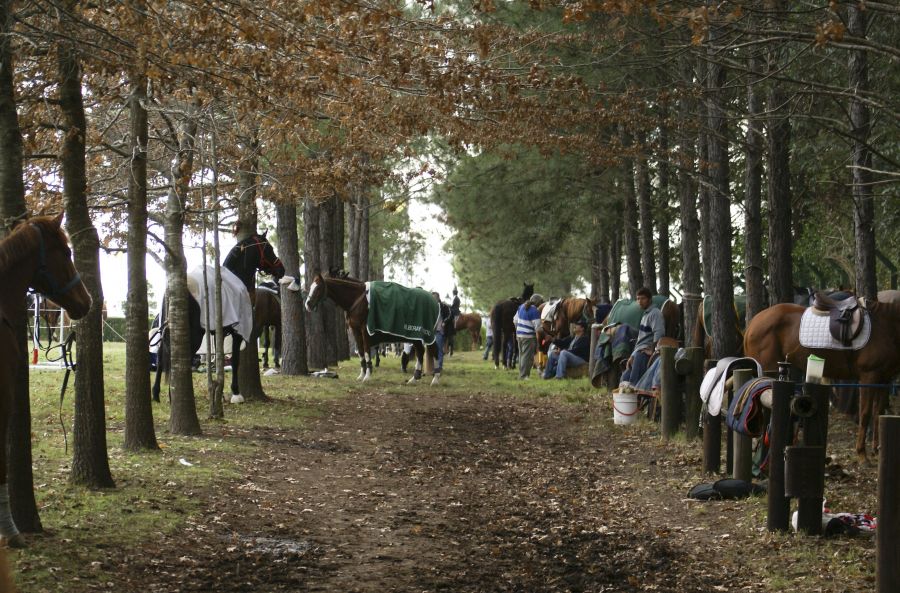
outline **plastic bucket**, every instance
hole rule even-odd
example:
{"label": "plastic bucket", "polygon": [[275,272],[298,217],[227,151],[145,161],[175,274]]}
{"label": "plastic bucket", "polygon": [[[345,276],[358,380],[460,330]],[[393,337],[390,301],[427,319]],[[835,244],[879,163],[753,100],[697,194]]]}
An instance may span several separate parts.
{"label": "plastic bucket", "polygon": [[806,382],[809,383],[818,384],[822,383],[822,378],[824,374],[824,368],[825,360],[813,354],[808,357],[807,365]]}
{"label": "plastic bucket", "polygon": [[625,425],[630,424],[636,421],[638,412],[638,395],[629,393],[617,393],[613,392],[614,425]]}

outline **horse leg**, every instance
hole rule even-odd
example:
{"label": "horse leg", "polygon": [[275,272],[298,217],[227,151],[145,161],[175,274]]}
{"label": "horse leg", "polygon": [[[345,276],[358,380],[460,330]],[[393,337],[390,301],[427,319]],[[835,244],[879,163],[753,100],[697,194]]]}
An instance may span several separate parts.
{"label": "horse leg", "polygon": [[364,330],[360,328],[357,334],[357,339],[360,346],[361,370],[360,379],[364,382],[368,381],[372,376],[371,345],[368,336]]}
{"label": "horse leg", "polygon": [[230,401],[233,404],[244,403],[244,397],[240,395],[239,382],[240,348],[242,341],[240,337],[232,332],[232,347],[231,360],[232,372],[231,387],[232,395]]}
{"label": "horse leg", "polygon": [[9,417],[13,394],[12,382],[5,382],[0,393],[0,444],[4,445],[0,447],[0,537],[4,538],[9,546],[19,548],[25,547],[26,543],[23,537],[19,532],[12,517],[9,501],[7,478],[7,453],[5,444],[8,430],[7,422]]}
{"label": "horse leg", "polygon": [[499,328],[495,328],[494,332],[493,347],[492,351],[495,370],[500,369],[500,353],[504,346],[503,337],[503,333]]}
{"label": "horse leg", "polygon": [[280,368],[281,353],[282,341],[281,325],[277,325],[273,326],[274,330],[273,358],[273,362],[276,369]]}
{"label": "horse leg", "polygon": [[[866,440],[869,424],[872,419],[876,396],[873,392],[872,388],[866,387],[859,387],[859,418],[857,431],[856,448],[857,457],[860,463],[867,463],[866,448]],[[877,425],[877,416],[875,419]]]}
{"label": "horse leg", "polygon": [[423,360],[423,354],[424,348],[418,343],[414,343],[413,348],[416,355],[416,366],[412,378],[408,382],[408,384],[416,384],[422,378]]}
{"label": "horse leg", "polygon": [[[427,351],[424,347],[420,346],[425,354],[433,359],[438,359],[437,351],[433,344],[427,348]],[[441,376],[442,370],[442,366],[435,366],[433,378],[431,384],[432,386],[438,384]]]}
{"label": "horse leg", "polygon": [[269,326],[263,326],[261,332],[261,340],[263,348],[262,357],[263,369],[268,369],[269,365],[268,352],[270,344],[270,339]]}

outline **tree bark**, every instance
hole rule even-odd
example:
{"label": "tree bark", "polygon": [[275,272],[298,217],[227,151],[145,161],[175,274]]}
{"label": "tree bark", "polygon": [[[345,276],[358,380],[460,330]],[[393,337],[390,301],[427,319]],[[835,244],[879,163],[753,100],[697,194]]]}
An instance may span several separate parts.
{"label": "tree bark", "polygon": [[[724,68],[715,60],[711,60],[708,66],[708,143],[710,174],[709,215],[710,237],[710,293],[712,297],[712,317],[713,357],[717,359],[736,354],[737,349],[737,331],[733,322],[733,309],[734,289],[732,267],[732,231],[730,214],[728,140],[725,88],[726,76]],[[710,26],[709,52],[715,52],[718,37],[718,28],[715,23]]]}
{"label": "tree bark", "polygon": [[164,230],[166,250],[165,265],[167,280],[167,317],[170,331],[171,361],[170,385],[171,405],[169,428],[174,435],[198,435],[202,432],[197,414],[191,366],[192,354],[190,347],[186,259],[184,254],[183,235],[185,216],[185,202],[193,170],[195,139],[197,128],[197,104],[186,105],[187,115],[181,126],[181,135],[178,152],[173,160],[164,221]]}
{"label": "tree bark", "polygon": [[370,280],[370,200],[367,187],[359,196],[359,209],[357,215],[360,221],[359,226],[358,248],[359,270],[359,279],[365,281]]}
{"label": "tree bark", "polygon": [[629,286],[629,290],[632,298],[636,298],[636,291],[644,285],[644,278],[641,267],[641,256],[640,251],[637,207],[634,182],[635,170],[632,158],[625,158],[624,163],[624,196],[623,221],[626,258]]}
{"label": "tree bark", "polygon": [[[344,253],[345,235],[344,201],[335,198],[333,225],[334,238],[332,256],[333,266],[340,270],[345,271]],[[345,313],[343,309],[335,307],[336,316],[335,329],[336,351],[338,360],[349,360],[350,356],[349,336]]]}
{"label": "tree bark", "polygon": [[599,272],[598,303],[610,303],[610,268],[609,264],[610,256],[610,241],[608,237],[598,243],[597,248]]}
{"label": "tree bark", "polygon": [[671,221],[670,186],[669,157],[668,108],[664,100],[661,107],[661,118],[659,133],[659,162],[657,174],[659,181],[659,191],[657,203],[658,245],[658,256],[659,274],[658,285],[659,293],[665,295],[671,295],[670,280],[671,241],[669,225]]}
{"label": "tree bark", "polygon": [[[304,201],[304,256],[306,275],[306,288],[307,292],[316,273],[323,272],[319,255],[320,235],[320,220],[319,213],[320,207],[307,197]],[[324,310],[321,304],[317,310],[306,315],[307,357],[309,369],[321,369],[328,365],[324,346],[325,340],[325,331]]]}
{"label": "tree bark", "polygon": [[[21,310],[12,314],[15,333],[20,337],[18,345],[20,354],[17,360],[13,399],[11,403],[6,443],[0,443],[7,451],[7,481],[13,518],[19,530],[32,533],[43,531],[34,494],[30,404],[26,306],[24,293],[21,299]],[[23,177],[23,146],[16,106],[14,79],[15,66],[11,47],[13,10],[10,0],[0,0],[0,85],[0,144],[3,148],[0,152],[0,238],[7,236],[15,221],[26,218],[26,208]]]}
{"label": "tree bark", "polygon": [[[318,248],[319,254],[319,266],[323,272],[330,272],[335,265],[334,256],[334,245],[336,240],[334,219],[338,201],[336,197],[332,197],[320,204],[318,209],[319,219],[319,244],[313,246]],[[321,345],[324,350],[326,366],[336,366],[339,360],[337,342],[337,328],[339,317],[337,307],[331,299],[326,299],[318,306],[322,313],[324,325],[324,341]]]}
{"label": "tree bark", "polygon": [[153,418],[149,377],[150,370],[149,353],[147,345],[149,311],[146,266],[148,217],[147,204],[147,158],[148,124],[147,112],[143,106],[147,99],[147,81],[142,68],[132,75],[132,90],[128,100],[130,115],[130,149],[131,157],[128,184],[128,206],[127,263],[128,285],[126,319],[126,380],[124,448],[134,451],[158,449]]}
{"label": "tree bark", "polygon": [[[874,300],[877,294],[874,199],[872,192],[872,157],[868,144],[871,127],[869,108],[865,102],[857,98],[867,93],[869,89],[867,54],[864,49],[855,49],[850,51],[848,66],[849,74],[849,85],[855,95],[850,104],[850,120],[853,143],[852,193],[855,207],[856,277],[856,294]],[[850,2],[848,6],[848,32],[855,37],[866,38],[866,13],[858,4]]]}
{"label": "tree bark", "polygon": [[767,296],[765,291],[762,246],[762,227],[761,202],[763,167],[762,154],[763,150],[762,107],[757,87],[758,83],[758,60],[753,54],[748,57],[748,69],[751,73],[747,88],[747,129],[745,139],[745,162],[744,247],[744,274],[746,286],[746,323],[749,324],[753,317],[766,307]]}
{"label": "tree bark", "polygon": [[643,278],[643,285],[650,289],[653,294],[657,294],[656,273],[656,262],[654,250],[654,217],[649,168],[644,137],[642,133],[637,140],[641,152],[636,162],[636,171],[635,176],[639,216],[641,266]]}
{"label": "tree bark", "polygon": [[[779,82],[771,81],[768,94],[768,162],[769,184],[768,189],[769,263],[770,303],[793,302],[791,210],[790,159],[791,126],[789,116],[788,99]],[[786,46],[774,40],[770,46],[768,58],[768,71],[775,74],[780,68],[779,56]],[[776,14],[783,14],[788,8],[786,0],[776,0],[772,7]]]}
{"label": "tree bark", "polygon": [[[281,363],[282,373],[286,375],[303,375],[308,374],[305,319],[302,293],[281,289],[282,359]],[[292,202],[287,204],[276,203],[276,215],[277,235],[279,240],[278,252],[286,269],[290,275],[300,268],[297,226],[297,206]]]}
{"label": "tree bark", "polygon": [[[71,41],[61,41],[57,49],[57,58],[60,108],[65,130],[59,157],[68,228],[72,240],[75,266],[94,303],[87,315],[76,324],[76,336],[78,361],[75,376],[75,405],[71,481],[92,488],[114,487],[107,456],[104,397],[102,304],[103,300],[99,262],[99,236],[90,219],[87,203],[87,185],[85,144],[87,129],[82,93],[80,64],[76,47]],[[60,11],[60,29],[65,31],[75,27],[72,16],[77,3],[70,0],[64,10]]]}
{"label": "tree bark", "polygon": [[622,241],[622,232],[617,230],[612,233],[611,247],[609,251],[609,261],[608,266],[610,270],[610,294],[612,303],[618,301],[621,297],[621,275],[622,257],[621,253]]}
{"label": "tree bark", "polygon": [[711,187],[709,153],[709,134],[705,127],[701,127],[698,137],[698,201],[697,205],[701,260],[702,290],[709,291],[711,283],[711,276],[710,221],[710,201]]}
{"label": "tree bark", "polygon": [[[238,222],[239,231],[236,238],[240,240],[257,233],[258,215],[256,199],[258,193],[259,145],[255,129],[249,138],[245,139],[243,143],[244,152],[242,156],[239,177]],[[244,348],[238,353],[232,352],[232,357],[241,356],[238,376],[238,386],[240,394],[248,401],[263,401],[269,399],[262,386],[259,364],[258,343],[258,329],[254,327],[253,331],[243,344]],[[255,305],[255,284],[247,288],[251,295],[251,300]]]}

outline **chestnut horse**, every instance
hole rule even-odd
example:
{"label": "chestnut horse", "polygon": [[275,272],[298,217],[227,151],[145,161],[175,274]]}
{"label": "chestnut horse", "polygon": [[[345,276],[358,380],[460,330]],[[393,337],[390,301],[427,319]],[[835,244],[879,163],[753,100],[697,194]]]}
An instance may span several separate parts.
{"label": "chestnut horse", "polygon": [[[866,460],[865,438],[870,422],[874,420],[873,447],[878,448],[877,416],[886,408],[889,385],[900,370],[900,344],[897,337],[900,333],[900,302],[883,302],[879,301],[867,304],[871,319],[871,335],[867,344],[858,350],[807,349],[799,344],[800,320],[806,307],[792,304],[778,304],[764,310],[756,315],[747,328],[744,339],[744,354],[756,359],[766,371],[777,370],[777,363],[785,360],[804,372],[808,356],[814,354],[825,360],[825,376],[832,379],[860,381],[859,420],[855,450],[861,462]],[[891,298],[889,294],[879,292],[879,298]]]}
{"label": "chestnut horse", "polygon": [[455,328],[457,332],[464,330],[468,331],[471,337],[471,350],[479,349],[481,344],[481,327],[482,323],[479,315],[471,313],[465,313],[458,316],[455,324]]}
{"label": "chestnut horse", "polygon": [[570,336],[570,325],[581,320],[586,320],[589,324],[594,322],[594,302],[588,298],[581,298],[567,297],[557,304],[552,320],[542,320],[542,331],[555,339],[564,338]]}
{"label": "chestnut horse", "polygon": [[86,315],[90,309],[92,300],[73,264],[67,237],[61,228],[62,215],[55,217],[35,217],[17,225],[10,235],[0,243],[0,274],[3,280],[0,290],[0,368],[0,456],[0,534],[11,546],[21,546],[25,543],[17,529],[10,513],[7,485],[7,459],[6,442],[9,416],[13,399],[19,362],[24,360],[26,355],[21,349],[22,335],[17,331],[25,316],[25,296],[29,287],[60,304],[74,320]]}
{"label": "chestnut horse", "polygon": [[[373,335],[369,335],[367,328],[369,305],[366,296],[367,289],[365,283],[356,279],[325,277],[320,273],[315,274],[305,304],[306,310],[312,312],[325,298],[329,298],[346,312],[348,328],[352,331],[360,358],[361,370],[357,380],[366,381],[370,379],[373,369],[370,354],[370,348],[383,343],[408,342],[412,343],[417,359],[416,369],[408,383],[415,384],[421,379],[423,368],[423,360],[426,350],[432,359],[436,360],[438,356],[438,349],[436,341],[426,345],[423,340],[405,340],[397,336],[376,331]],[[432,385],[438,384],[440,377],[440,369],[435,369]]]}
{"label": "chestnut horse", "polygon": [[273,364],[275,368],[280,368],[280,360],[282,344],[281,309],[277,290],[266,284],[260,284],[256,290],[256,301],[254,305],[254,333],[260,336],[263,349],[262,360],[264,369],[269,369],[269,362],[268,349],[272,347],[273,357]]}

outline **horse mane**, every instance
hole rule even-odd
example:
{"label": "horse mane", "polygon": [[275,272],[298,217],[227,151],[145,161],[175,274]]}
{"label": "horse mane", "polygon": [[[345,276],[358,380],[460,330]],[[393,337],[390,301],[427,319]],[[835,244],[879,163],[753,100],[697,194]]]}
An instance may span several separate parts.
{"label": "horse mane", "polygon": [[0,273],[6,273],[16,265],[31,254],[39,243],[40,237],[33,233],[25,231],[33,224],[38,226],[49,236],[55,233],[60,235],[60,241],[67,242],[61,231],[57,226],[53,217],[45,216],[28,219],[27,223],[20,223],[0,244]]}

